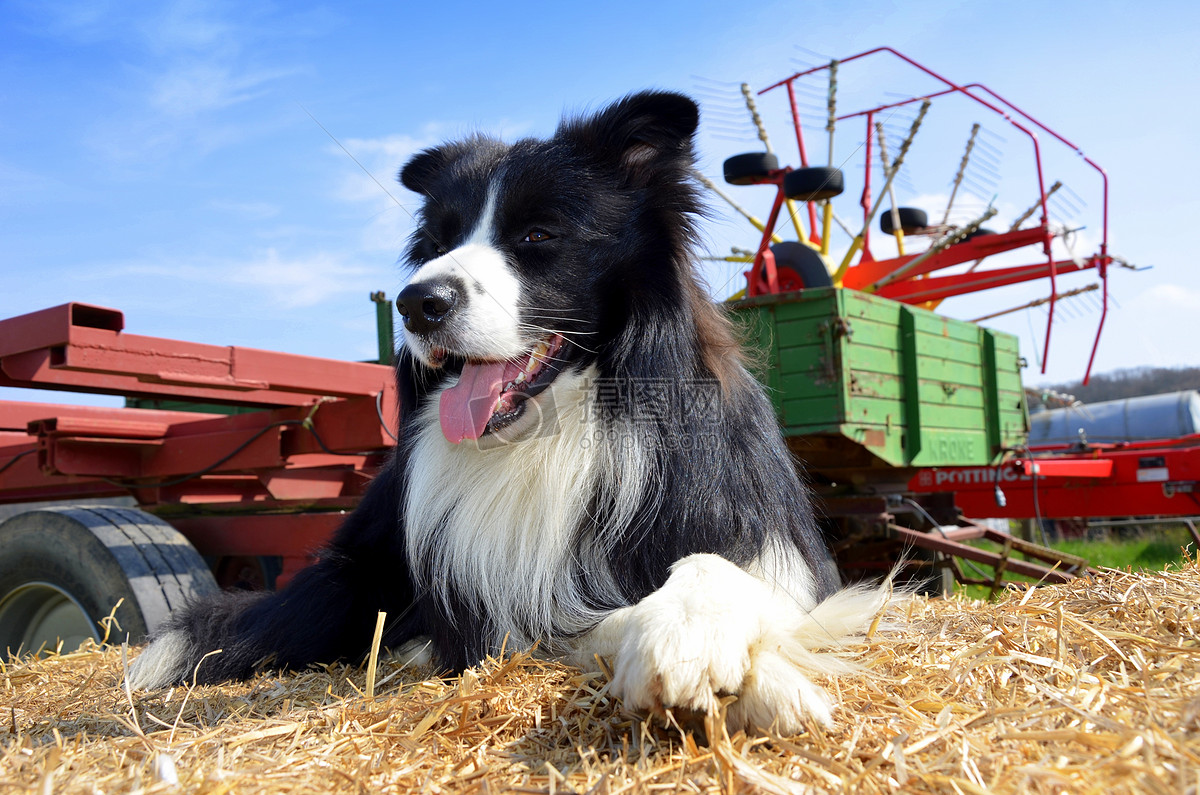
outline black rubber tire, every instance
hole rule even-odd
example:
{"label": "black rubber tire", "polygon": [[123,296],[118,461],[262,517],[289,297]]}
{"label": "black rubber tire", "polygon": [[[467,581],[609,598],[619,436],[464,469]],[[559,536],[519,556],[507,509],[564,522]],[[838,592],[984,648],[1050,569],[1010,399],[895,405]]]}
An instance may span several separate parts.
{"label": "black rubber tire", "polygon": [[[924,210],[908,207],[897,208],[901,229],[904,234],[914,234],[928,227],[928,215]],[[880,221],[880,228],[883,233],[889,235],[893,234],[894,230],[891,210],[881,210]]]}
{"label": "black rubber tire", "polygon": [[798,242],[786,241],[771,246],[771,250],[775,257],[777,268],[790,268],[798,274],[805,288],[831,287],[833,283],[831,276],[819,253],[815,250]]}
{"label": "black rubber tire", "polygon": [[778,159],[773,153],[761,152],[752,152],[733,156],[725,160],[723,168],[725,181],[730,184],[739,185],[747,185],[754,184],[768,177],[770,172],[779,169]]}
{"label": "black rubber tire", "polygon": [[784,193],[788,198],[799,201],[821,201],[836,197],[844,191],[844,176],[841,169],[832,167],[807,167],[794,170],[786,175],[783,182]]}
{"label": "black rubber tire", "polygon": [[[99,624],[122,599],[114,614],[121,629],[114,627],[108,642],[140,642],[163,624],[171,612],[193,598],[219,590],[211,573],[188,540],[166,522],[137,509],[107,506],[71,506],[42,508],[13,516],[0,524],[0,654],[16,653],[38,620],[30,611],[46,611],[53,600],[70,611],[62,596],[66,596],[91,624],[92,636],[98,640],[103,637]],[[37,648],[24,648],[21,652],[35,652]]]}
{"label": "black rubber tire", "polygon": [[996,231],[985,228],[980,228],[963,238],[963,242],[982,236],[992,235],[996,234]]}

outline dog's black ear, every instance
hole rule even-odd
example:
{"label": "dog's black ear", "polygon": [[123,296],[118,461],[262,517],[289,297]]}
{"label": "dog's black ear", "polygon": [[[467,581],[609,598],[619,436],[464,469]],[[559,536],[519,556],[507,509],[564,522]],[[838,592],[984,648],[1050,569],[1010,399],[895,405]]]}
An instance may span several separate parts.
{"label": "dog's black ear", "polygon": [[497,140],[486,136],[476,135],[460,141],[444,144],[424,150],[413,157],[401,170],[398,176],[399,180],[406,188],[429,197],[443,180],[469,174],[473,169],[485,176],[488,170],[507,150],[508,146]]}
{"label": "dog's black ear", "polygon": [[423,151],[414,156],[400,171],[398,178],[402,185],[412,191],[425,195],[429,195],[430,190],[437,176],[449,161],[445,147],[435,147]]}
{"label": "dog's black ear", "polygon": [[634,183],[646,183],[665,165],[690,166],[693,159],[692,140],[699,122],[699,111],[695,101],[681,94],[662,91],[647,91],[627,96],[592,116],[564,122],[557,133],[559,137],[575,142],[586,153],[618,166]]}

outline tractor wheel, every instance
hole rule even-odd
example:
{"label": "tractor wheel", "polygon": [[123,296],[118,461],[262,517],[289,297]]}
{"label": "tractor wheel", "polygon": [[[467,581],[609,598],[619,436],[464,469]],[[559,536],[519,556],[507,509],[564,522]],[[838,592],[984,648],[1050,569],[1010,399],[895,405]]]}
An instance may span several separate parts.
{"label": "tractor wheel", "polygon": [[[797,242],[786,241],[771,246],[771,250],[774,255],[781,288],[784,292],[800,289],[832,286],[832,278],[820,254],[812,248]],[[791,270],[794,275],[788,274],[787,270]]]}
{"label": "tractor wheel", "polygon": [[799,201],[820,201],[840,195],[844,189],[844,176],[841,169],[830,167],[807,167],[793,170],[785,176],[783,183],[784,192],[788,198]]}
{"label": "tractor wheel", "polygon": [[724,177],[727,183],[737,185],[750,185],[767,178],[770,172],[777,170],[779,166],[777,157],[773,153],[761,152],[755,152],[732,156],[724,161]]}
{"label": "tractor wheel", "polygon": [[139,642],[161,625],[170,613],[191,598],[218,590],[214,578],[193,546],[168,523],[139,510],[129,508],[71,506],[43,508],[16,515],[0,524],[0,656],[36,653],[42,648],[72,651],[87,638],[104,639],[99,622],[112,612],[116,621],[108,640]]}
{"label": "tractor wheel", "polygon": [[[914,234],[928,227],[928,217],[925,211],[917,208],[905,207],[899,207],[897,211],[900,223],[900,227],[904,234]],[[894,233],[892,214],[890,210],[883,210],[880,217],[880,230],[888,236]]]}
{"label": "tractor wheel", "polygon": [[997,234],[996,231],[985,228],[979,228],[964,238],[962,242],[964,242],[978,237]]}

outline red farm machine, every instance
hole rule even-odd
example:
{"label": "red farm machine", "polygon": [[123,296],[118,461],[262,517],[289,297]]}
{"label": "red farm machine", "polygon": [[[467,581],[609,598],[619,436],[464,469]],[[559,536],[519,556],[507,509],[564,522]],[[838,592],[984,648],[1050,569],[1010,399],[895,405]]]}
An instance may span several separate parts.
{"label": "red farm machine", "polygon": [[[729,301],[767,362],[762,372],[792,450],[804,464],[819,498],[843,572],[852,577],[879,571],[904,555],[927,576],[931,567],[960,581],[998,585],[1007,572],[1053,581],[1073,576],[1084,563],[966,519],[952,488],[916,490],[908,485],[920,472],[958,467],[998,467],[1018,457],[1027,458],[1028,417],[1014,336],[934,312],[947,299],[1036,280],[1048,282],[1048,296],[989,317],[1041,304],[1048,313],[1040,358],[1044,373],[1057,304],[1095,289],[1100,294],[1100,316],[1083,377],[1089,376],[1107,311],[1110,268],[1124,264],[1108,251],[1108,177],[1076,145],[983,83],[955,83],[891,48],[879,48],[791,74],[754,94],[743,84],[744,110],[765,150],[732,156],[723,163],[725,183],[767,187],[774,195],[764,223],[702,174],[699,178],[760,230],[756,246],[718,259],[745,264],[746,287]],[[971,124],[967,142],[942,207],[924,206],[899,206],[895,194],[908,183],[904,165],[913,160],[926,172],[914,143],[940,113],[943,124]],[[759,112],[760,101],[785,105],[794,137],[794,166],[781,164]],[[1080,228],[1068,226],[1086,202],[1061,179],[1049,180],[1060,170],[1075,173],[1081,160],[1084,192],[1094,196],[1095,250],[1080,253]],[[844,109],[859,96],[855,69],[877,83],[881,75],[921,84],[879,103],[877,90],[856,108]],[[988,125],[998,125],[1019,143],[1021,168],[1000,170]],[[1098,277],[1096,284],[1060,292],[1060,277],[1089,270]],[[853,184],[856,208],[840,216],[834,202]],[[729,125],[734,107],[717,96],[718,121]],[[814,154],[814,128],[829,138],[819,164]],[[835,132],[850,126],[850,145],[839,148]],[[796,237],[788,242],[777,231],[789,225]],[[958,561],[970,561],[977,574],[965,574]],[[994,573],[982,578],[976,564],[987,564]],[[970,193],[980,200],[975,207],[962,200]],[[934,133],[937,153],[947,147]],[[877,219],[881,238],[871,237]],[[1004,229],[984,227],[1005,220]],[[1002,189],[1007,207],[996,203]]]}
{"label": "red farm machine", "polygon": [[989,467],[944,467],[919,470],[907,487],[914,495],[953,491],[957,507],[968,515],[1033,521],[1030,529],[1045,536],[1048,525],[1057,536],[1079,535],[1097,524],[1104,529],[1135,528],[1170,520],[1188,528],[1198,550],[1200,547],[1200,395],[1194,390],[1088,404],[1068,405],[1037,414],[1027,447],[1012,457]]}
{"label": "red farm machine", "polygon": [[[919,576],[958,572],[957,558],[993,566],[995,584],[1006,572],[1062,582],[1085,564],[963,520],[953,489],[918,490],[908,486],[922,472],[958,467],[999,468],[1026,452],[1028,419],[1015,337],[932,311],[948,297],[1036,279],[1049,280],[1048,323],[1053,322],[1060,275],[1091,269],[1107,302],[1107,272],[1116,261],[1107,251],[1107,176],[1085,157],[1098,178],[1103,230],[1095,253],[1061,255],[1067,232],[1054,219],[1044,142],[1076,155],[1078,148],[982,84],[955,84],[885,47],[791,75],[758,93],[784,99],[795,134],[797,167],[783,166],[772,149],[728,159],[724,177],[731,184],[766,186],[775,192],[766,223],[743,211],[762,231],[756,248],[724,259],[747,264],[745,289],[728,304],[745,325],[790,447],[805,466],[847,577],[876,576],[904,556]],[[28,650],[103,634],[97,623],[111,614],[124,635],[140,638],[187,596],[218,587],[278,587],[305,565],[356,502],[393,443],[392,306],[376,293],[380,322],[380,363],[356,363],[129,335],[120,311],[75,302],[0,322],[0,385],[125,396],[124,409],[0,401],[0,502],[26,506],[0,525],[0,650]],[[962,104],[1015,130],[1030,149],[1029,211],[1012,219],[1008,231],[991,232],[982,226],[996,211],[989,203],[964,221],[953,221],[954,196],[971,188],[972,147],[969,143],[942,219],[931,224],[928,210],[897,206],[894,197],[916,134],[933,102]],[[886,56],[928,83],[927,90],[849,112],[837,111],[836,90],[851,65]],[[834,158],[833,130],[859,124],[854,155],[862,162],[855,229],[838,216],[833,202],[850,181]],[[828,110],[823,125],[830,137],[828,165],[810,163],[801,107],[817,80]],[[909,130],[888,157],[887,124],[914,108]],[[762,141],[769,142],[752,94],[743,92]],[[774,230],[786,213],[797,239],[785,242]],[[870,235],[879,217],[886,247]],[[843,244],[834,244],[834,225],[847,231]],[[963,541],[996,540],[996,550]],[[1031,250],[1030,261],[1007,261]]]}
{"label": "red farm machine", "polygon": [[[346,362],[242,348],[199,344],[126,334],[122,312],[74,302],[0,322],[0,385],[125,396],[128,407],[112,408],[0,401],[0,503],[66,502],[29,509],[0,524],[0,649],[35,649],[58,638],[70,643],[98,633],[97,621],[112,613],[122,631],[138,639],[154,628],[182,599],[220,587],[277,587],[308,563],[359,498],[395,439],[386,419],[398,415],[394,380],[387,364]],[[391,305],[378,296],[382,361],[391,360]]]}

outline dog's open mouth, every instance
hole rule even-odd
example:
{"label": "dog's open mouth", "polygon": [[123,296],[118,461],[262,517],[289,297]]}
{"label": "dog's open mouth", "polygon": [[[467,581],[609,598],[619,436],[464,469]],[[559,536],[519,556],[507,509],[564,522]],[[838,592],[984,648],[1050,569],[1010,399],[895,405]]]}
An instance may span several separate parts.
{"label": "dog's open mouth", "polygon": [[464,364],[458,383],[442,392],[440,397],[439,414],[443,433],[448,441],[457,444],[466,439],[478,439],[485,434],[497,431],[516,421],[526,410],[526,402],[540,393],[554,380],[562,366],[559,356],[565,340],[557,334],[540,341],[526,354],[517,360],[499,361],[480,361],[468,359]]}

